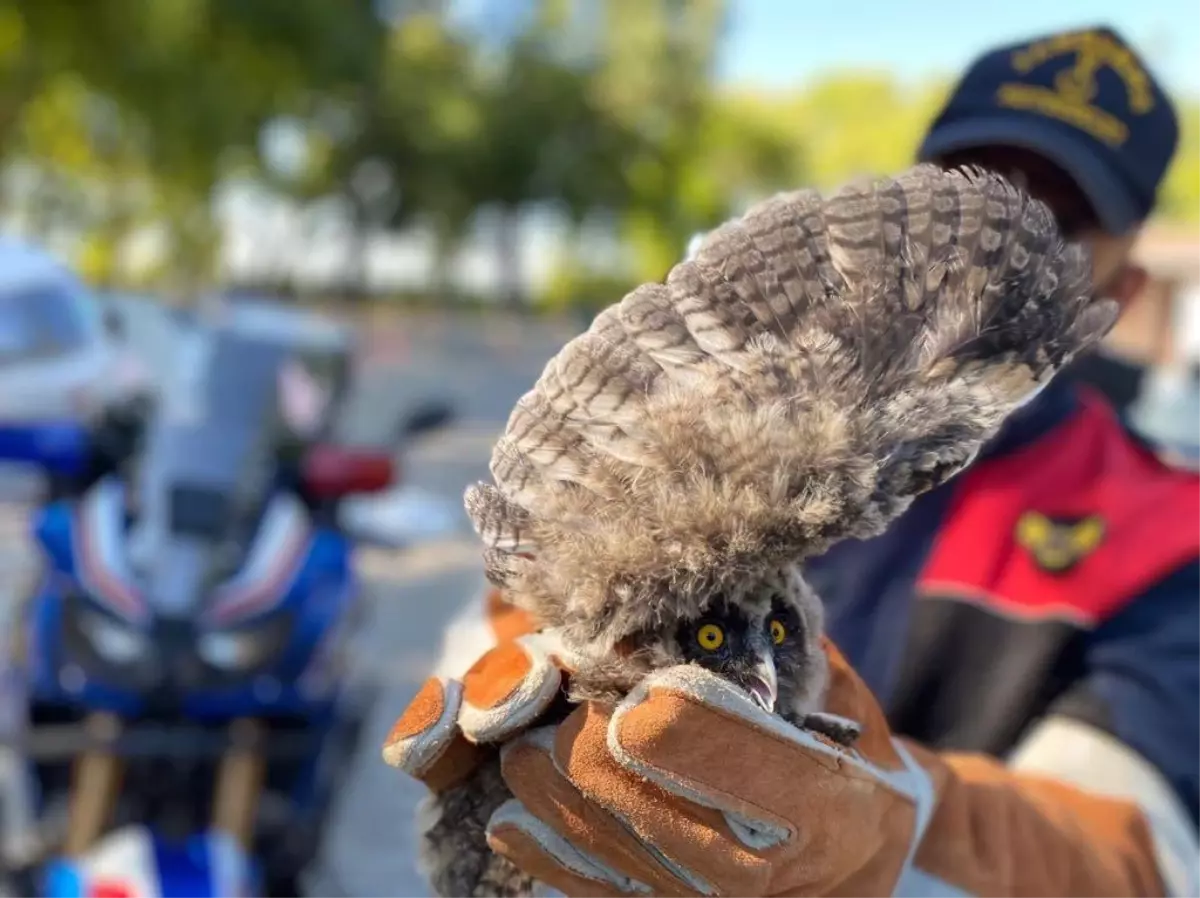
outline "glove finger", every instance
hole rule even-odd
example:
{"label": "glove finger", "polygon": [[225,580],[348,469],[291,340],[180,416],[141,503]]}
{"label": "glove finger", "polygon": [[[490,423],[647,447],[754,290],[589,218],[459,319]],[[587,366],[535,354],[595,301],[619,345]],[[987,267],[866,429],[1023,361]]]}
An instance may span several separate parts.
{"label": "glove finger", "polygon": [[460,780],[478,765],[482,752],[463,737],[457,726],[457,718],[461,708],[462,684],[455,680],[435,677],[428,679],[393,726],[384,743],[382,754],[385,762],[424,782],[436,792]]}
{"label": "glove finger", "polygon": [[535,818],[537,825],[524,826],[526,839],[533,838],[547,846],[541,850],[562,855],[565,850],[555,847],[560,842],[587,858],[592,875],[625,892],[646,892],[666,896],[695,894],[663,865],[648,846],[641,842],[631,829],[614,818],[598,805],[586,800],[555,763],[553,750],[557,727],[543,727],[530,731],[505,745],[501,753],[501,769],[507,785],[524,812]]}
{"label": "glove finger", "polygon": [[604,866],[566,841],[551,828],[535,817],[516,800],[510,800],[500,807],[490,819],[487,829],[487,843],[493,851],[507,858],[524,872],[567,896],[647,895],[648,890],[613,874]]}
{"label": "glove finger", "polygon": [[467,739],[476,743],[501,741],[532,725],[560,694],[567,665],[564,652],[553,633],[543,632],[524,636],[498,646],[481,656],[463,677],[462,704],[458,714],[458,725]]}
{"label": "glove finger", "polygon": [[[644,853],[650,855],[674,889],[693,895],[768,895],[772,865],[736,836],[722,812],[687,800],[619,764],[610,751],[611,709],[589,702],[558,727],[553,748],[554,764],[589,802],[601,808],[632,835]],[[729,765],[739,749],[726,743],[722,764]],[[627,870],[623,855],[608,858],[620,869]]]}
{"label": "glove finger", "polygon": [[[903,866],[914,834],[932,806],[933,791],[927,775],[905,754],[895,754],[899,769],[877,764],[817,733],[799,729],[760,709],[733,685],[693,666],[665,669],[650,676],[604,722],[603,747],[623,778],[590,759],[566,759],[565,768],[582,793],[605,803],[616,816],[632,819],[640,814],[639,831],[651,835],[660,850],[685,864],[693,875],[725,894],[768,894],[797,889],[820,894],[837,883],[824,879],[840,870]],[[761,865],[764,858],[793,878],[786,883],[771,880]],[[656,800],[649,788],[629,789],[629,782],[651,784],[669,798]],[[594,734],[579,741],[595,746],[600,737]]]}

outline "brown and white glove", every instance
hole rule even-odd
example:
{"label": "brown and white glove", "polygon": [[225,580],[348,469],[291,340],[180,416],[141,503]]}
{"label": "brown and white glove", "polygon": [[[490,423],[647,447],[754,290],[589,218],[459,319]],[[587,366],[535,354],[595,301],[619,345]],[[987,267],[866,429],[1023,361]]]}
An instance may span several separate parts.
{"label": "brown and white glove", "polygon": [[[432,677],[427,680],[394,725],[384,744],[383,759],[425,783],[433,791],[438,792],[466,778],[484,755],[480,745],[502,742],[529,729],[560,695],[566,666],[558,642],[551,633],[528,632],[502,641],[479,658],[461,678]],[[514,624],[512,633],[522,629]]]}
{"label": "brown and white glove", "polygon": [[892,736],[877,702],[837,650],[827,645],[833,676],[826,710],[861,723],[862,735],[852,750],[765,713],[721,679],[691,666],[658,671],[616,708],[593,703],[578,707],[561,725],[530,728],[560,692],[566,669],[541,633],[501,644],[481,658],[461,681],[430,681],[398,722],[384,751],[388,760],[437,789],[457,780],[473,764],[476,743],[503,741],[503,772],[515,798],[496,812],[489,826],[489,843],[524,870],[568,895],[1162,895],[1164,890],[1145,820],[1133,804],[1089,794],[1053,779],[1021,775],[986,757],[931,752]]}

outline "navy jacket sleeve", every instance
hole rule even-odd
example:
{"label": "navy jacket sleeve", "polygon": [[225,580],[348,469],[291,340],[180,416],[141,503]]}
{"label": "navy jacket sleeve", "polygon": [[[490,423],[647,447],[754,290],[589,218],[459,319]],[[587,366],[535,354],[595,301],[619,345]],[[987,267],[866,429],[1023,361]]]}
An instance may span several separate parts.
{"label": "navy jacket sleeve", "polygon": [[1057,703],[1053,712],[1081,719],[1112,734],[1154,764],[1173,787],[1190,814],[1194,824],[1200,825],[1200,608],[1200,558],[1156,584],[1087,636],[1087,676]]}

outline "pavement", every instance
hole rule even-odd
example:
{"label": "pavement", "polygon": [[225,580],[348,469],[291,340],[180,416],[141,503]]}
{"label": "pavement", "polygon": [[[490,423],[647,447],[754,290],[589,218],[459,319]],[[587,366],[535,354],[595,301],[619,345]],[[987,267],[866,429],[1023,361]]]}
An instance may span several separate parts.
{"label": "pavement", "polygon": [[[467,484],[486,477],[491,444],[504,425],[512,405],[533,384],[546,362],[573,331],[540,323],[499,322],[474,316],[455,320],[427,316],[408,325],[402,322],[371,328],[360,388],[353,398],[347,429],[356,441],[384,441],[404,410],[433,397],[448,399],[460,413],[457,424],[414,445],[404,457],[404,479],[448,499],[458,514],[457,531],[446,538],[401,552],[362,551],[356,563],[372,601],[361,654],[363,666],[384,688],[372,715],[361,751],[340,801],[325,860],[329,875],[313,883],[320,893],[353,896],[425,896],[431,893],[414,868],[412,817],[423,789],[385,765],[378,752],[388,729],[424,679],[434,661],[444,626],[465,603],[477,596],[482,583],[477,542],[461,509],[461,495]],[[27,538],[25,510],[12,504],[0,507],[0,568],[14,595],[28,580],[36,550]]]}
{"label": "pavement", "polygon": [[491,445],[501,430],[515,401],[531,387],[547,361],[572,332],[532,324],[506,325],[472,319],[411,334],[401,353],[373,359],[359,396],[362,412],[350,418],[361,422],[363,440],[372,438],[371,430],[395,419],[383,410],[400,409],[423,399],[446,397],[462,415],[457,425],[417,445],[406,457],[408,479],[451,500],[460,514],[457,535],[402,553],[363,552],[360,568],[376,598],[363,658],[386,685],[365,736],[363,751],[340,805],[327,859],[337,893],[356,896],[426,896],[432,894],[414,868],[413,813],[424,789],[383,764],[378,751],[389,728],[426,676],[435,659],[444,626],[468,602],[478,596],[482,581],[478,545],[460,504],[466,485],[486,477]]}

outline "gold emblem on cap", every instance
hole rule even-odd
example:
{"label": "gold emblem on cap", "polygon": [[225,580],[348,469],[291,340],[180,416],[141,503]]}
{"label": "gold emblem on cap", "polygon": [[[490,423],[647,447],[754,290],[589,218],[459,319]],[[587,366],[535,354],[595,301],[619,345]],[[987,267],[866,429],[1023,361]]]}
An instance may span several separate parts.
{"label": "gold emblem on cap", "polygon": [[1013,53],[1011,59],[1014,70],[1020,74],[1027,74],[1042,64],[1072,54],[1076,57],[1074,65],[1057,73],[1053,89],[1017,82],[1004,83],[997,92],[997,101],[1004,107],[1036,112],[1074,126],[1113,146],[1120,146],[1128,139],[1129,129],[1124,121],[1092,103],[1097,92],[1096,75],[1101,68],[1109,68],[1120,78],[1125,88],[1130,111],[1137,115],[1146,114],[1154,108],[1155,103],[1149,77],[1130,50],[1108,35],[1092,31],[1083,31],[1059,35],[1036,42]]}

